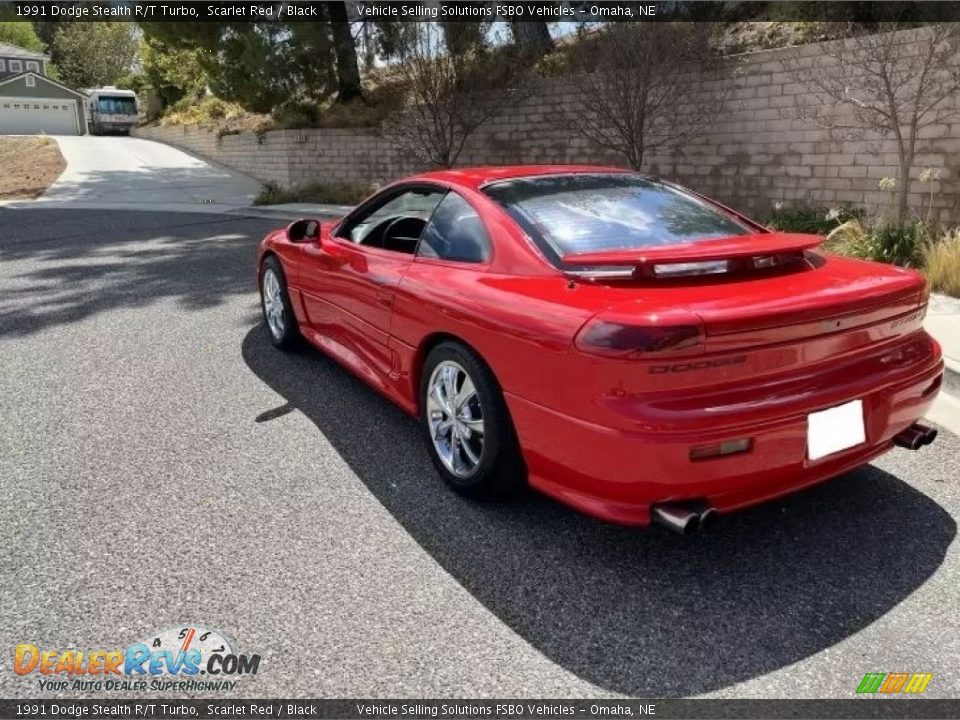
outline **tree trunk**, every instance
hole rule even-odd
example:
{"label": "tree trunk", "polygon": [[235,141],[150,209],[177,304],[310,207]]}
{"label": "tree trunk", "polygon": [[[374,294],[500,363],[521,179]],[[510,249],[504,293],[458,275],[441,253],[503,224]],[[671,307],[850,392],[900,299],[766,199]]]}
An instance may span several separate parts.
{"label": "tree trunk", "polygon": [[915,157],[917,130],[917,121],[915,117],[909,127],[909,134],[906,140],[898,130],[897,134],[899,154],[899,183],[897,189],[896,223],[901,226],[908,215],[908,195],[910,179],[910,171],[913,166]]}
{"label": "tree trunk", "polygon": [[897,189],[896,221],[898,225],[902,225],[907,214],[908,208],[909,170],[909,166],[900,165],[900,183]]}
{"label": "tree trunk", "polygon": [[908,214],[908,195],[910,179],[910,171],[912,167],[914,158],[913,148],[915,144],[913,138],[907,141],[906,146],[900,152],[896,200],[895,217],[897,225],[902,225]]}
{"label": "tree trunk", "polygon": [[554,44],[545,21],[512,21],[511,26],[516,44],[523,53],[538,59],[554,49]]}
{"label": "tree trunk", "polygon": [[360,78],[357,54],[347,14],[345,3],[341,0],[327,3],[333,37],[336,59],[338,82],[338,93],[337,102],[343,103],[362,95],[362,89]]}

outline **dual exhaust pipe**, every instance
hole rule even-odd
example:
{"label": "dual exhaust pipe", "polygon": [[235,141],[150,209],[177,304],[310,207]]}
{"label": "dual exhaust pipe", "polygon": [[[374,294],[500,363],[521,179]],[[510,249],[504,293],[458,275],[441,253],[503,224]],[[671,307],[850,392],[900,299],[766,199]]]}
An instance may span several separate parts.
{"label": "dual exhaust pipe", "polygon": [[703,503],[668,503],[656,504],[652,509],[653,520],[679,534],[690,535],[703,530],[714,522],[719,515],[716,509]]}
{"label": "dual exhaust pipe", "polygon": [[[699,502],[670,502],[654,505],[652,509],[652,516],[655,521],[673,531],[683,535],[690,535],[702,530],[712,524],[717,518],[719,514],[716,509],[701,501]],[[915,450],[930,444],[937,438],[938,430],[919,423],[915,423],[893,437],[893,443],[900,447]]]}
{"label": "dual exhaust pipe", "polygon": [[931,444],[936,438],[938,434],[937,430],[924,425],[920,423],[915,423],[893,437],[893,443],[898,446],[913,450],[917,450],[922,447]]}

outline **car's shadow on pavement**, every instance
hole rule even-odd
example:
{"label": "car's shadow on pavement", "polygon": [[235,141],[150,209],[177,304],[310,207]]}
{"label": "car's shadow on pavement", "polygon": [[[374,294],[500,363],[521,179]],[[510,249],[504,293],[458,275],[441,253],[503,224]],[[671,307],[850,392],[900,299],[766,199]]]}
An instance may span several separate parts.
{"label": "car's shadow on pavement", "polygon": [[[416,423],[327,358],[310,350],[285,355],[273,348],[261,324],[245,336],[241,352],[251,371],[286,401],[256,417],[261,423],[295,409],[307,415],[379,501],[445,570],[492,612],[541,653],[578,676],[605,689],[641,696],[691,695],[717,689],[784,667],[837,643],[884,615],[923,583],[939,567],[956,532],[956,524],[939,505],[894,476],[870,466],[781,501],[721,519],[709,534],[685,539],[658,528],[632,530],[604,524],[577,514],[531,492],[511,502],[481,505],[460,498],[443,487],[422,445]],[[296,481],[324,483],[321,475]]]}

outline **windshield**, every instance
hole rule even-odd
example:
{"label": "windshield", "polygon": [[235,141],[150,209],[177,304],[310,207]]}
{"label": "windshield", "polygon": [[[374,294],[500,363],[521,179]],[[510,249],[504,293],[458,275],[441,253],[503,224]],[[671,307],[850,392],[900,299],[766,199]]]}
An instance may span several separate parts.
{"label": "windshield", "polygon": [[707,239],[754,233],[750,227],[703,201],[657,180],[627,173],[610,174],[572,174],[521,178],[494,183],[484,188],[486,194],[501,204],[555,262],[567,254],[685,244]]}
{"label": "windshield", "polygon": [[97,99],[97,108],[100,113],[109,114],[135,115],[137,112],[135,99],[131,97],[122,97],[102,96]]}

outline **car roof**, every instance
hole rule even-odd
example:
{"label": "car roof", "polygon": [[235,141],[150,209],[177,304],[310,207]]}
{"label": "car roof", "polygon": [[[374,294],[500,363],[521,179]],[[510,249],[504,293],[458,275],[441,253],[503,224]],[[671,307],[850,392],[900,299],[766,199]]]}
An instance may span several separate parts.
{"label": "car roof", "polygon": [[476,189],[493,181],[545,175],[600,173],[629,173],[634,171],[619,167],[592,165],[518,165],[514,166],[484,166],[460,168],[427,172],[410,177],[405,181],[433,181],[453,184]]}

